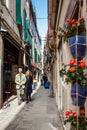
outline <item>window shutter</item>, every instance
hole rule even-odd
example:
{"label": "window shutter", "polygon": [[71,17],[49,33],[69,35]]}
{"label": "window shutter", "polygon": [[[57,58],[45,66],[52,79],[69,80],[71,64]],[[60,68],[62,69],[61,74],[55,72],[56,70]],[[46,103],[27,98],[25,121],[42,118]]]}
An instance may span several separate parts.
{"label": "window shutter", "polygon": [[16,22],[17,24],[21,24],[21,0],[16,0]]}

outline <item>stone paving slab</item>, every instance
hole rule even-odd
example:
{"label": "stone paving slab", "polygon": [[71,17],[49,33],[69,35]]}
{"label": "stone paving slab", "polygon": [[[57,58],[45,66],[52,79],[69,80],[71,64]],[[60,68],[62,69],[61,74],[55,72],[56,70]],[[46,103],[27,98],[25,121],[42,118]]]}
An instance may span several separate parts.
{"label": "stone paving slab", "polygon": [[[24,107],[26,104],[25,102],[22,102],[22,104],[18,106],[18,102],[16,97],[15,99],[10,102],[10,107],[7,108],[3,110],[4,109],[0,109],[0,130],[5,130],[9,125],[13,120],[14,122],[14,120],[18,114],[20,111],[21,113],[21,111]],[[19,122],[23,117],[20,118],[20,117],[16,119],[14,123],[9,129],[10,130],[15,130],[19,123]],[[32,96],[36,94],[38,89],[39,89],[40,86],[38,85],[36,89],[36,90],[33,91]]]}
{"label": "stone paving slab", "polygon": [[23,110],[16,116],[14,120],[5,130],[61,130],[60,124],[58,118],[58,114],[56,105],[55,100],[54,98],[50,98],[49,95],[49,91],[51,90],[47,89],[44,89],[44,87],[40,87],[36,95],[33,96],[33,98],[32,102],[29,102],[31,103],[25,105]]}

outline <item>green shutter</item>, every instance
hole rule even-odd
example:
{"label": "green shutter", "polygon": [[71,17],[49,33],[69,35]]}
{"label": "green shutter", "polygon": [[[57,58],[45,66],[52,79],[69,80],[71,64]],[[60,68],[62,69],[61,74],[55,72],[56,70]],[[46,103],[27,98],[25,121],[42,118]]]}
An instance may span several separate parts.
{"label": "green shutter", "polygon": [[24,25],[24,38],[26,41],[27,36],[26,25],[26,10],[24,8],[23,13]]}
{"label": "green shutter", "polygon": [[46,61],[46,65],[47,63],[48,65],[49,57],[47,57]]}
{"label": "green shutter", "polygon": [[21,0],[16,0],[16,22],[17,24],[21,24]]}
{"label": "green shutter", "polygon": [[40,56],[38,54],[38,62],[40,62]]}
{"label": "green shutter", "polygon": [[37,61],[37,51],[35,47],[34,49],[34,57],[36,63]]}
{"label": "green shutter", "polygon": [[41,39],[40,41],[40,45],[42,45]]}
{"label": "green shutter", "polygon": [[26,21],[26,28],[29,29],[30,28],[30,24],[28,18]]}
{"label": "green shutter", "polygon": [[39,54],[38,56],[38,60],[37,60],[39,63]]}
{"label": "green shutter", "polygon": [[25,8],[23,11],[24,19],[24,38],[31,46],[32,44],[32,39],[28,30],[29,30],[30,26],[29,25],[29,20],[26,19],[27,16]]}
{"label": "green shutter", "polygon": [[39,63],[40,61],[40,55],[39,57]]}

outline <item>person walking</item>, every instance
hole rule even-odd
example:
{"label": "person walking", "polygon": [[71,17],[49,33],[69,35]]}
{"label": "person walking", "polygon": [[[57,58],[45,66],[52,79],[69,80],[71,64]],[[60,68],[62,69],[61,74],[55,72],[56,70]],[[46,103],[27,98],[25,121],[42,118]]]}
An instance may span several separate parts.
{"label": "person walking", "polygon": [[45,86],[45,84],[48,80],[47,76],[45,75],[47,74],[44,74],[43,78],[44,84],[44,88]]}
{"label": "person walking", "polygon": [[21,100],[24,101],[23,97],[24,99],[24,90],[25,86],[26,78],[25,74],[22,73],[22,69],[21,66],[18,70],[18,74],[15,76],[15,80],[17,92],[18,104],[19,106],[21,104]]}
{"label": "person walking", "polygon": [[30,102],[28,101],[31,101],[32,86],[33,80],[32,76],[31,71],[27,70],[26,73],[26,77],[25,90],[26,100],[26,104]]}
{"label": "person walking", "polygon": [[42,87],[43,85],[43,75],[41,73],[40,78],[40,83]]}

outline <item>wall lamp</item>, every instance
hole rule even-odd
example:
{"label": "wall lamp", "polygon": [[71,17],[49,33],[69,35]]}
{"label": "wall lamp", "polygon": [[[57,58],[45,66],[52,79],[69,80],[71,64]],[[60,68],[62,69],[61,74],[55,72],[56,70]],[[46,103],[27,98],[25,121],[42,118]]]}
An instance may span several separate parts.
{"label": "wall lamp", "polygon": [[1,28],[0,31],[2,33],[6,33],[8,31],[5,29]]}

